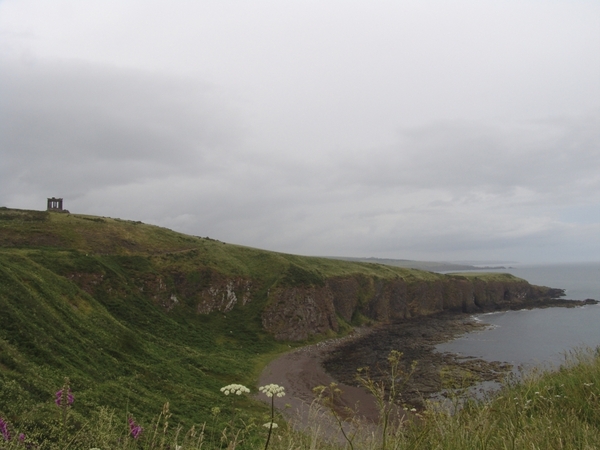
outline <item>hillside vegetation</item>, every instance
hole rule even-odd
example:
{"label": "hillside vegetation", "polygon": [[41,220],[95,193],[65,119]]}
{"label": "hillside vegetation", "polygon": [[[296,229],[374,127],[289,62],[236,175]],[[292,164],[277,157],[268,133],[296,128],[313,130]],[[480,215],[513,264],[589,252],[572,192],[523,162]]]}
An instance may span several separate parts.
{"label": "hillside vegetation", "polygon": [[[474,280],[382,265],[283,254],[224,243],[208,238],[190,236],[142,223],[102,217],[0,208],[0,414],[7,419],[35,422],[55,414],[51,400],[68,376],[81,415],[103,405],[143,418],[153,417],[168,400],[174,422],[218,424],[210,411],[217,406],[225,413],[233,413],[233,407],[218,390],[229,382],[252,385],[265,363],[278,353],[311,340],[342,334],[361,323],[433,313],[449,308],[465,311],[549,295],[549,289],[534,287],[510,275],[497,275],[489,283],[481,273]],[[251,417],[264,410],[264,406],[244,396],[236,405],[240,417]]]}

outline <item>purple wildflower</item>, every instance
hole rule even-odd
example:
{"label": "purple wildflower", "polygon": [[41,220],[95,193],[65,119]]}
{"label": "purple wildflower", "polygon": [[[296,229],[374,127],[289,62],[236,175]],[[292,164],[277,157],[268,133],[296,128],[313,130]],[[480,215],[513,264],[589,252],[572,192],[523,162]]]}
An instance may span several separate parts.
{"label": "purple wildflower", "polygon": [[24,442],[26,438],[25,434],[24,433],[20,433],[18,437],[18,439],[20,442]]}
{"label": "purple wildflower", "polygon": [[8,423],[3,420],[5,419],[1,418],[0,419],[0,432],[2,435],[5,441],[10,441],[11,437],[10,433],[8,429]]}
{"label": "purple wildflower", "polygon": [[[63,394],[64,388],[56,392],[56,397],[55,402],[59,407],[63,406],[62,401],[63,403]],[[70,388],[68,388],[66,399],[66,406],[68,406],[72,405],[74,401],[74,397]]]}
{"label": "purple wildflower", "polygon": [[134,420],[131,416],[128,420],[130,431],[130,433],[134,439],[137,439],[143,430],[143,428],[137,424],[136,424]]}

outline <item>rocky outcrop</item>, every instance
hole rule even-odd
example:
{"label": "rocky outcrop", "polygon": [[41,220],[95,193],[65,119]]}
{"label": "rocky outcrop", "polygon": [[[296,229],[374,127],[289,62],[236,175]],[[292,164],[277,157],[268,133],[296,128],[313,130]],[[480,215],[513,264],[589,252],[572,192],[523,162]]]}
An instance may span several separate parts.
{"label": "rocky outcrop", "polygon": [[[183,303],[200,314],[208,314],[214,311],[227,312],[233,309],[237,305],[244,306],[253,299],[253,284],[251,279],[240,277],[226,277],[215,271],[205,270],[200,272],[187,273],[181,272],[173,272],[161,274],[151,273],[139,274],[135,277],[130,278],[131,286],[135,286],[137,293],[149,299],[155,304],[161,306],[165,311],[170,311]],[[73,272],[66,277],[75,283],[88,294],[96,297],[102,290],[112,296],[113,290],[109,277],[102,273],[91,273]]]}
{"label": "rocky outcrop", "polygon": [[243,306],[251,300],[251,281],[243,279],[230,279],[218,286],[212,286],[200,293],[197,308],[197,313],[206,314],[214,311],[229,312],[235,305],[239,303]]}
{"label": "rocky outcrop", "polygon": [[208,314],[214,311],[227,312],[231,310],[237,305],[245,305],[252,300],[252,281],[246,278],[240,277],[233,278],[229,277],[225,277],[217,272],[208,270],[205,270],[201,272],[187,273],[173,273],[170,278],[173,280],[173,290],[183,298],[185,298],[188,304],[193,305],[198,313],[203,314]]}
{"label": "rocky outcrop", "polygon": [[305,340],[314,335],[324,334],[331,330],[338,331],[338,323],[331,290],[323,287],[309,286],[305,287],[295,287],[275,289],[268,295],[273,299],[263,312],[262,321],[263,327],[277,339],[298,341]]}
{"label": "rocky outcrop", "polygon": [[349,323],[358,315],[381,322],[428,315],[443,311],[478,312],[524,306],[531,302],[562,296],[563,290],[534,286],[519,278],[509,278],[505,281],[483,280],[457,276],[434,276],[429,280],[385,279],[360,275],[327,279],[322,286],[282,287],[272,290],[267,307],[263,311],[262,322],[265,329],[281,340],[304,340],[314,335],[338,330],[338,317]]}

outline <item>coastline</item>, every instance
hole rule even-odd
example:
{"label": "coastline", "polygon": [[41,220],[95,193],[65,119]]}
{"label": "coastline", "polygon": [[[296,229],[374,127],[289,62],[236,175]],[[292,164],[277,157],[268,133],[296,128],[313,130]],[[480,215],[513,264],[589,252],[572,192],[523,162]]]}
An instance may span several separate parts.
{"label": "coastline", "polygon": [[[332,339],[294,350],[279,357],[267,365],[259,377],[259,385],[274,383],[285,387],[286,397],[275,399],[275,406],[284,417],[298,427],[305,428],[309,425],[309,416],[315,411],[310,408],[315,398],[312,388],[334,382],[342,392],[336,405],[340,411],[344,408],[354,408],[357,418],[375,424],[379,418],[379,413],[373,396],[355,381],[356,369],[365,365],[363,359],[366,352],[376,361],[384,361],[391,349],[389,340],[384,337],[394,336],[397,331],[401,332],[403,344],[394,348],[404,353],[403,361],[407,366],[413,361],[406,356],[417,357],[417,370],[407,385],[402,401],[404,408],[400,414],[409,415],[407,408],[423,409],[423,400],[442,390],[430,375],[441,365],[464,364],[483,374],[485,379],[497,379],[513,367],[499,363],[490,363],[472,358],[460,358],[455,355],[437,353],[434,348],[437,344],[454,338],[467,332],[484,329],[486,325],[476,321],[472,316],[461,313],[443,313],[425,317],[355,329],[354,333],[344,337]],[[378,372],[374,370],[370,373],[374,379],[378,379]],[[406,395],[408,391],[417,393],[417,395]],[[401,342],[393,339],[394,345]]]}
{"label": "coastline", "polygon": [[[487,328],[488,324],[475,320],[474,315],[460,312],[444,312],[436,314],[358,328],[346,337],[330,339],[286,353],[268,364],[259,376],[259,385],[273,383],[285,386],[286,396],[275,400],[275,406],[287,420],[293,421],[296,426],[304,427],[308,425],[311,405],[315,398],[312,388],[336,382],[342,391],[338,407],[348,407],[357,409],[357,417],[376,423],[378,416],[378,411],[373,397],[363,388],[356,385],[357,368],[369,366],[372,379],[382,380],[382,364],[392,349],[403,353],[402,361],[405,372],[409,372],[413,361],[417,361],[414,373],[404,382],[401,404],[408,408],[423,409],[426,400],[438,396],[446,388],[466,388],[483,381],[502,381],[512,370],[512,365],[496,361],[491,363],[475,357],[463,357],[450,353],[440,353],[435,350],[436,345],[456,338],[463,334]],[[543,307],[573,307],[591,303],[589,301],[556,300],[532,305],[519,305],[519,310]],[[490,310],[476,313],[494,312]]]}
{"label": "coastline", "polygon": [[436,351],[436,346],[441,343],[450,341],[464,334],[484,330],[489,325],[475,319],[474,315],[467,315],[463,313],[443,312],[434,315],[396,321],[356,342],[351,346],[343,344],[332,350],[323,361],[324,370],[343,383],[351,383],[358,369],[365,366],[369,367],[372,378],[378,381],[383,381],[385,377],[385,360],[392,349],[402,352],[401,366],[406,376],[402,381],[402,395],[400,401],[409,408],[423,409],[427,400],[437,396],[446,388],[465,388],[484,381],[502,381],[513,368],[511,364],[496,361],[492,362],[473,357],[464,357],[452,353]]}

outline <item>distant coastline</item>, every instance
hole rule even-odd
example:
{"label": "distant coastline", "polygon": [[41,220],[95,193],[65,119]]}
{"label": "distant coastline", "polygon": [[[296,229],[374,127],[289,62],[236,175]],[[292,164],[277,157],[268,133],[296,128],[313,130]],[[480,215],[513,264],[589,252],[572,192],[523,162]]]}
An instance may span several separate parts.
{"label": "distant coastline", "polygon": [[328,258],[353,262],[361,262],[413,269],[441,273],[445,272],[464,271],[493,270],[506,270],[512,268],[502,265],[487,265],[483,266],[449,262],[421,261],[402,259],[393,259],[369,257],[336,257],[328,256]]}

